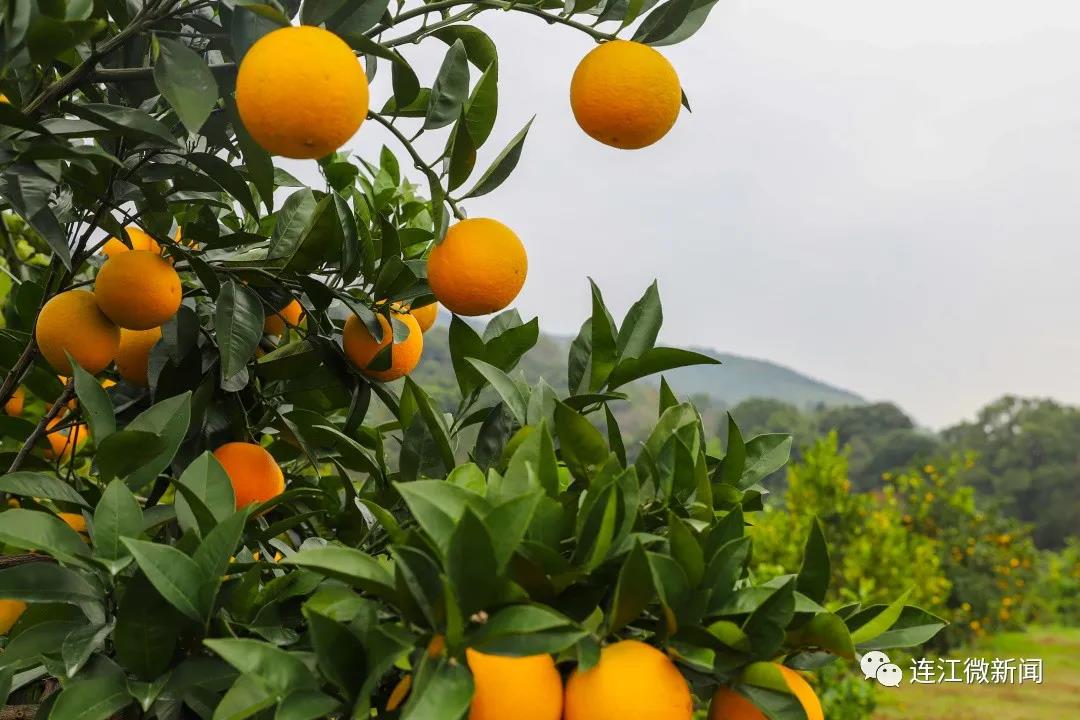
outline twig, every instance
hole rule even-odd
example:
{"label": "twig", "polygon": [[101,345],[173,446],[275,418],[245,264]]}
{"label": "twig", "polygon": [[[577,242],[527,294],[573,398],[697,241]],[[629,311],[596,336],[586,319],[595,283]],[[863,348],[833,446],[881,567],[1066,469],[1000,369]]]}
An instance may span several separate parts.
{"label": "twig", "polygon": [[7,472],[11,473],[16,472],[39,439],[43,435],[47,425],[59,415],[74,394],[74,379],[72,376],[68,381],[63,392],[59,398],[41,420],[19,451]]}
{"label": "twig", "polygon": [[442,186],[437,174],[420,156],[409,139],[404,136],[393,124],[377,113],[369,112],[368,117],[374,120],[391,132],[406,150],[414,162],[415,167],[425,173],[431,183],[439,187],[446,201],[450,206],[456,218],[460,220],[466,217],[459,207]]}
{"label": "twig", "polygon": [[23,554],[0,556],[0,569],[4,569],[20,565],[35,563],[55,563],[54,559],[47,555],[27,553]]}
{"label": "twig", "polygon": [[0,720],[33,720],[37,715],[40,705],[9,705],[0,707]]}

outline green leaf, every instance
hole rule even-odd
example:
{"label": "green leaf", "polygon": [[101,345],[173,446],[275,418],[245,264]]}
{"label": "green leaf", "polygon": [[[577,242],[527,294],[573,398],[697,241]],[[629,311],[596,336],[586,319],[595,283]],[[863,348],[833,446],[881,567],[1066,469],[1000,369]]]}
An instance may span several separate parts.
{"label": "green leaf", "polygon": [[668,520],[671,555],[683,569],[691,586],[695,587],[701,582],[705,572],[705,563],[704,554],[701,546],[688,523],[669,512]]}
{"label": "green leaf", "polygon": [[852,638],[856,645],[860,645],[874,639],[891,628],[899,618],[904,608],[904,604],[913,589],[909,587],[901,596],[884,608],[877,606],[865,609],[848,620],[848,624],[852,631]]}
{"label": "green leaf", "polygon": [[376,25],[386,11],[390,0],[365,0],[361,2],[349,2],[344,4],[348,9],[345,14],[337,13],[332,23],[327,26],[339,34],[352,36],[362,34]]}
{"label": "green leaf", "polygon": [[767,658],[775,654],[784,643],[785,631],[795,612],[795,582],[793,577],[772,592],[748,617],[742,628],[749,639],[755,656],[759,658]]}
{"label": "green leaf", "polygon": [[820,603],[824,602],[830,578],[830,561],[827,545],[822,527],[819,519],[815,517],[806,542],[803,557],[802,565],[797,578],[797,590],[816,602]]}
{"label": "green leaf", "polygon": [[[858,651],[880,650],[915,647],[927,642],[946,626],[946,621],[920,608],[913,606],[905,606],[899,617],[888,630],[869,640],[858,643]],[[867,608],[867,611],[874,612],[877,608]]]}
{"label": "green leaf", "polygon": [[50,720],[106,720],[130,705],[132,700],[128,691],[124,675],[118,668],[112,666],[109,672],[99,673],[85,679],[77,679],[68,683],[56,699],[49,714]]}
{"label": "green leaf", "polygon": [[394,583],[390,573],[371,556],[358,550],[340,546],[328,545],[323,547],[315,547],[304,549],[292,556],[283,560],[282,564],[294,565],[316,572],[325,576],[338,579],[365,590],[386,596],[392,596],[394,592]]}
{"label": "green leaf", "polygon": [[296,690],[309,689],[317,689],[317,682],[311,672],[299,657],[267,643],[249,639],[204,639],[204,644],[231,665],[241,672],[249,675],[271,694],[281,698]]}
{"label": "green leaf", "polygon": [[339,707],[339,702],[333,697],[314,689],[303,689],[290,694],[282,700],[275,715],[273,720],[321,720],[332,716],[332,712]]}
{"label": "green leaf", "polygon": [[640,542],[635,542],[634,546],[624,562],[617,580],[607,632],[613,633],[637,619],[655,596],[653,577],[646,552]]}
{"label": "green leaf", "polygon": [[572,646],[588,634],[568,618],[546,607],[538,605],[514,605],[499,610],[473,635],[469,643],[470,647],[487,654],[522,657],[540,654],[557,654]]}
{"label": "green leaf", "polygon": [[209,608],[203,606],[201,596],[204,577],[198,565],[189,557],[175,547],[126,538],[120,539],[133,556],[137,564],[157,591],[174,607],[190,619],[201,624],[204,620]]}
{"label": "green leaf", "polygon": [[24,497],[34,497],[76,504],[89,508],[87,501],[67,483],[57,478],[39,473],[22,471],[0,476],[0,491]]}
{"label": "green leaf", "polygon": [[617,360],[616,331],[615,325],[603,299],[599,287],[590,279],[592,310],[590,328],[591,334],[588,390],[593,393],[601,389],[614,368]]}
{"label": "green leaf", "polygon": [[61,647],[61,659],[63,663],[66,677],[72,678],[79,672],[91,657],[94,652],[101,648],[114,627],[110,624],[89,624],[72,632],[65,638]]}
{"label": "green leaf", "polygon": [[247,508],[235,512],[211,530],[199,545],[192,558],[200,570],[203,580],[201,586],[202,594],[201,607],[212,608],[223,577],[228,570],[230,559],[237,550],[248,515]]}
{"label": "green leaf", "polygon": [[408,700],[402,711],[402,720],[413,720],[458,719],[463,717],[468,708],[473,694],[474,687],[471,674],[465,665],[457,662],[451,663],[445,657],[435,661],[430,661],[424,665],[417,678]]}
{"label": "green leaf", "polygon": [[455,125],[448,144],[448,152],[443,154],[449,157],[446,189],[450,191],[455,190],[467,180],[475,166],[476,156],[476,147],[470,135],[464,110]]}
{"label": "green leaf", "polygon": [[124,478],[135,471],[160,454],[166,447],[165,440],[153,432],[125,429],[111,434],[103,441],[98,441],[95,456],[103,482],[115,478]]}
{"label": "green leaf", "polygon": [[688,350],[660,347],[656,347],[646,351],[639,358],[628,358],[620,361],[608,379],[608,388],[612,390],[638,379],[680,367],[698,365],[719,364],[718,360],[709,356]]}
{"label": "green leaf", "polygon": [[171,131],[163,124],[152,117],[147,113],[139,109],[115,105],[93,103],[65,105],[69,112],[113,130],[121,135],[158,144],[164,144],[169,147],[177,147],[177,142]]}
{"label": "green leaf", "polygon": [[89,551],[79,534],[56,516],[43,512],[17,508],[0,513],[0,542],[22,549],[42,551],[64,562],[81,563],[88,557]]}
{"label": "green leaf", "polygon": [[309,605],[305,605],[303,612],[308,624],[308,628],[319,667],[323,675],[343,692],[349,695],[354,691],[354,678],[361,677],[365,674],[367,662],[363,644],[348,626],[314,610]]}
{"label": "green leaf", "polygon": [[415,400],[417,407],[429,430],[439,452],[444,467],[448,472],[455,466],[455,458],[453,448],[451,444],[450,435],[441,411],[436,408],[434,403],[427,393],[409,377],[405,377],[405,392],[409,392]]}
{"label": "green leaf", "polygon": [[437,129],[450,124],[459,118],[469,90],[469,72],[467,56],[462,42],[458,40],[448,50],[431,89],[424,125],[424,129]]}
{"label": "green leaf", "polygon": [[504,149],[485,172],[474,187],[461,198],[465,199],[478,197],[489,193],[497,188],[506,180],[516,167],[520,158],[524,142],[533,121],[531,118]]}
{"label": "green leaf", "polygon": [[764,479],[784,466],[788,461],[792,444],[792,436],[785,434],[767,434],[754,437],[745,444],[745,466],[739,481],[739,487],[746,488]]}
{"label": "green leaf", "polygon": [[646,44],[666,38],[677,30],[686,21],[694,0],[670,0],[660,5],[647,16],[638,27],[631,39]]}
{"label": "green leaf", "polygon": [[79,605],[90,602],[98,603],[102,602],[101,593],[77,571],[54,564],[41,562],[23,564],[0,570],[0,597],[32,603],[64,603]]}
{"label": "green leaf", "polygon": [[663,319],[662,307],[656,282],[654,281],[639,300],[634,303],[626,314],[619,331],[616,345],[618,359],[637,358],[654,347]]}
{"label": "green leaf", "polygon": [[725,452],[718,475],[718,481],[724,484],[737,486],[745,468],[746,458],[746,447],[740,430],[730,411],[727,415],[727,440],[725,448]]}
{"label": "green leaf", "polygon": [[587,482],[595,470],[607,460],[609,451],[602,434],[583,416],[561,402],[557,402],[554,415],[556,435],[559,441],[561,457],[576,478]]}
{"label": "green leaf", "polygon": [[475,149],[483,146],[490,135],[497,117],[498,101],[498,67],[496,63],[492,63],[482,73],[464,107],[464,116],[469,136]]}
{"label": "green leaf", "polygon": [[855,660],[855,648],[849,631],[843,619],[832,613],[821,613],[816,615],[804,626],[794,634],[794,639],[800,644],[821,648],[846,659]]}
{"label": "green leaf", "polygon": [[[173,481],[180,491],[175,501],[177,516],[182,528],[199,527],[204,533],[210,531],[214,525],[232,515],[235,505],[235,497],[231,482],[223,467],[211,452],[206,451],[190,463],[178,480]],[[201,523],[197,522],[193,509],[193,505],[205,508],[209,517],[205,517]]]}
{"label": "green leaf", "polygon": [[513,415],[518,424],[524,426],[527,418],[527,399],[512,379],[504,372],[498,368],[484,361],[471,357],[465,359],[497,392]]}
{"label": "green leaf", "polygon": [[147,431],[160,436],[165,442],[165,449],[133,473],[129,474],[126,481],[129,487],[136,492],[157,478],[158,474],[170,464],[187,433],[191,417],[191,392],[186,392],[157,403],[139,415],[126,426],[127,431]]}
{"label": "green leaf", "polygon": [[254,715],[274,705],[279,699],[265,689],[255,676],[244,674],[238,677],[222,698],[213,711],[212,720],[243,720]]}
{"label": "green leaf", "polygon": [[92,436],[98,447],[116,430],[116,424],[112,401],[107,393],[98,380],[84,370],[68,355],[73,369],[74,387],[82,410],[87,418]]}
{"label": "green leaf", "polygon": [[687,39],[696,33],[704,24],[710,12],[716,4],[718,0],[692,0],[688,13],[682,22],[670,34],[661,36],[659,32],[655,33],[657,37],[648,41],[651,46],[664,46],[677,44]]}
{"label": "green leaf", "polygon": [[215,333],[221,356],[221,373],[223,379],[231,378],[243,370],[257,348],[263,332],[264,314],[260,298],[253,290],[230,279],[223,285],[219,295],[215,312]]}
{"label": "green leaf", "polygon": [[128,554],[121,541],[122,537],[136,538],[142,533],[143,523],[143,513],[138,501],[125,484],[118,480],[113,480],[106,488],[94,512],[93,535],[95,554],[109,560],[117,560]]}
{"label": "green leaf", "polygon": [[218,97],[218,86],[211,72],[203,58],[178,40],[158,36],[159,55],[153,71],[156,86],[176,112],[181,121],[190,133],[198,132],[216,104]]}
{"label": "green leaf", "polygon": [[467,506],[479,497],[462,488],[439,480],[423,480],[405,483],[397,483],[395,487],[403,498],[422,529],[427,533],[439,548],[445,551],[448,546],[451,534]]}
{"label": "green leaf", "polygon": [[485,525],[478,515],[470,509],[466,509],[451,535],[446,555],[446,570],[464,616],[468,616],[483,608],[494,599],[501,585],[493,538]]}
{"label": "green leaf", "polygon": [[218,156],[207,153],[190,153],[184,157],[189,162],[194,165],[223,190],[234,198],[253,216],[257,216],[258,210],[247,184],[242,175],[230,164]]}

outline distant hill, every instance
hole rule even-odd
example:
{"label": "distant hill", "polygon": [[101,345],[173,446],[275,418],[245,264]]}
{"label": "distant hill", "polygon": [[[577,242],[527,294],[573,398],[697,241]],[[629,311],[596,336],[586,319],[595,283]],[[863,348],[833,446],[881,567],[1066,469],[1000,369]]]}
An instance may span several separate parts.
{"label": "distant hill", "polygon": [[833,386],[772,362],[696,347],[691,349],[718,359],[722,364],[718,366],[695,366],[679,369],[666,374],[667,381],[678,394],[687,396],[703,394],[721,406],[733,406],[749,398],[766,398],[780,400],[800,408],[808,408],[823,405],[827,407],[865,404],[865,400],[855,393]]}
{"label": "distant hill", "polygon": [[[865,400],[856,394],[827,384],[775,363],[701,348],[692,349],[719,359],[722,365],[686,367],[665,373],[665,377],[677,394],[683,397],[704,396],[716,407],[731,407],[748,398],[767,398],[780,400],[804,409],[822,405],[828,407],[865,404]],[[541,377],[553,386],[561,389],[566,387],[566,359],[571,338],[541,334],[538,343],[521,362],[520,367],[531,382]],[[424,386],[442,388],[451,393],[454,383],[450,360],[446,322],[444,317],[425,337],[424,359],[413,377]],[[660,384],[657,377],[652,384]]]}

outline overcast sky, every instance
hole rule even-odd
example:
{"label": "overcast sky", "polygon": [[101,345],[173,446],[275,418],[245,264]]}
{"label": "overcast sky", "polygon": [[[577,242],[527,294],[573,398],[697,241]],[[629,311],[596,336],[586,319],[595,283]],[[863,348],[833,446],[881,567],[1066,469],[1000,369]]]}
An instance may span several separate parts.
{"label": "overcast sky", "polygon": [[[670,344],[692,344],[772,360],[874,399],[894,400],[924,424],[937,428],[972,415],[979,406],[1008,391],[1080,402],[1080,281],[1080,142],[1080,7],[1072,0],[909,0],[889,3],[860,0],[721,0],[703,30],[682,45],[662,49],[676,67],[693,108],[657,146],[630,153],[594,143],[575,126],[567,92],[573,68],[593,44],[586,36],[524,16],[485,12],[479,20],[501,49],[500,115],[494,135],[481,153],[478,172],[534,112],[538,114],[517,171],[501,189],[466,206],[471,215],[498,217],[516,230],[529,250],[529,278],[516,305],[550,332],[574,333],[588,310],[587,275],[596,279],[619,316],[654,277],[659,279],[667,317],[661,339]],[[404,51],[429,85],[445,46],[434,42]],[[366,154],[387,138],[374,123],[366,123],[350,146]],[[380,107],[389,89],[377,81],[371,105]]]}

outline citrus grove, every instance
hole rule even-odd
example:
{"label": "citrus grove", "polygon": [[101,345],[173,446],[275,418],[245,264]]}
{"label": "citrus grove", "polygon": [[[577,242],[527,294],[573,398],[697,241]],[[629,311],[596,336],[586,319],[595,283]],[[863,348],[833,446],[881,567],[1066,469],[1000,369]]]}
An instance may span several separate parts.
{"label": "citrus grove", "polygon": [[[538,319],[525,320],[511,307],[527,280],[528,250],[544,247],[526,228],[466,213],[471,200],[495,191],[526,158],[527,123],[481,172],[476,162],[495,128],[500,84],[528,81],[500,74],[496,44],[472,19],[487,11],[513,12],[596,41],[567,82],[568,105],[540,111],[571,114],[586,135],[618,151],[658,145],[679,121],[686,133],[706,132],[680,115],[688,101],[663,48],[695,34],[714,2],[511,3],[500,0],[409,2],[154,0],[135,3],[11,0],[2,5],[0,91],[1,298],[0,385],[0,696],[3,716],[59,720],[401,718],[408,720],[821,720],[812,673],[829,662],[853,663],[866,650],[918,646],[942,629],[939,618],[906,604],[825,606],[831,560],[820,525],[811,521],[800,571],[759,584],[747,569],[752,547],[746,529],[766,502],[760,481],[786,464],[792,440],[783,434],[745,438],[731,421],[723,454],[711,453],[698,410],[662,385],[655,427],[641,446],[627,446],[613,412],[630,383],[711,358],[656,344],[664,313],[654,283],[617,323],[597,287],[561,378],[528,379],[514,368],[538,339]],[[412,379],[432,332],[448,339],[458,398],[444,407]],[[354,135],[385,141],[377,157],[358,157],[347,148]],[[416,44],[442,49],[438,68],[410,65]],[[635,154],[618,157],[633,173]]]}

